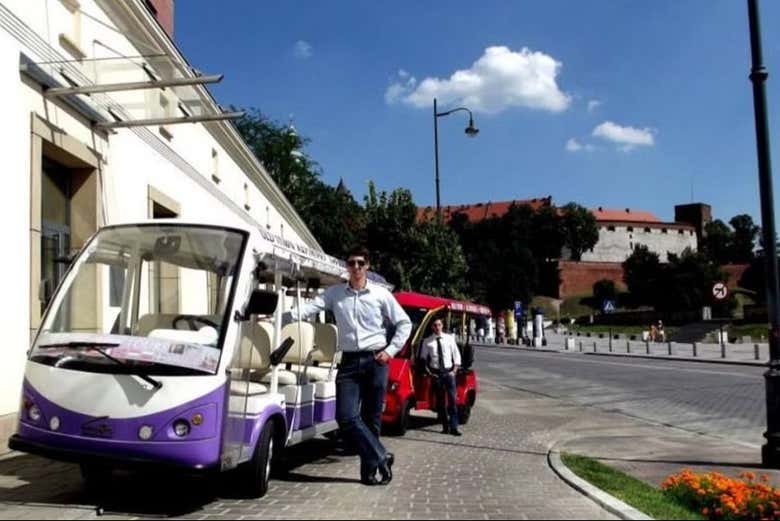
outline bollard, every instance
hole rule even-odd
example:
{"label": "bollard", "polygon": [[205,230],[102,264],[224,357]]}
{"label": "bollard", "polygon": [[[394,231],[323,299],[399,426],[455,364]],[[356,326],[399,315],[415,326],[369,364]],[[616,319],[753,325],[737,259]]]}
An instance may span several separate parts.
{"label": "bollard", "polygon": [[646,342],[646,354],[648,355],[652,354],[650,352],[650,343],[648,339]]}
{"label": "bollard", "polygon": [[627,343],[627,353],[630,354],[631,352],[630,340],[627,340],[626,345]]}
{"label": "bollard", "polygon": [[593,346],[593,351],[594,353],[597,352],[597,342],[594,341]]}
{"label": "bollard", "polygon": [[721,346],[721,358],[725,359],[726,357],[726,347],[725,343],[722,343]]}
{"label": "bollard", "polygon": [[760,345],[756,344],[754,346],[755,355],[755,359],[756,361],[760,360],[760,353],[759,346]]}
{"label": "bollard", "polygon": [[583,352],[583,343],[581,340],[579,343],[579,351],[582,352]]}
{"label": "bollard", "polygon": [[670,340],[668,343],[668,355],[671,356],[672,356],[672,343]]}
{"label": "bollard", "polygon": [[612,352],[613,348],[613,341],[612,332],[610,328],[609,333],[609,352]]}
{"label": "bollard", "polygon": [[695,342],[694,341],[692,345],[693,353],[693,357],[695,358],[698,356],[697,351],[697,343]]}

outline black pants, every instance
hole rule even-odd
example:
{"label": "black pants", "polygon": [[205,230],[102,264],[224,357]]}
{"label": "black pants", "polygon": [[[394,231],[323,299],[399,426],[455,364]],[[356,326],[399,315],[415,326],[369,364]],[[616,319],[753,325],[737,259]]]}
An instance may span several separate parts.
{"label": "black pants", "polygon": [[458,429],[459,421],[457,407],[456,385],[455,376],[449,372],[443,373],[433,373],[434,385],[436,393],[439,418],[445,428],[452,430]]}

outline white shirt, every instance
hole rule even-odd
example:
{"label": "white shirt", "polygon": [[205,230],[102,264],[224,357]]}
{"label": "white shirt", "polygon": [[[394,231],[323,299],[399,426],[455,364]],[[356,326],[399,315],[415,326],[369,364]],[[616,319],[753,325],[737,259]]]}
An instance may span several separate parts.
{"label": "white shirt", "polygon": [[[392,357],[402,349],[411,332],[411,320],[392,294],[386,289],[369,281],[362,290],[354,290],[348,283],[331,286],[321,295],[303,305],[300,314],[303,320],[326,310],[333,311],[337,322],[340,349],[346,352],[352,352],[381,349],[387,346],[385,352]],[[294,308],[285,318],[285,322],[298,319],[298,310]],[[388,346],[387,324],[394,326],[395,333]]]}
{"label": "white shirt", "polygon": [[[454,366],[461,366],[461,356],[457,344],[453,335],[442,333],[441,338],[442,352],[444,359],[444,370],[451,371]],[[429,368],[437,370],[442,368],[439,362],[438,348],[437,343],[437,335],[433,334],[424,340],[420,354],[420,359],[425,360]]]}

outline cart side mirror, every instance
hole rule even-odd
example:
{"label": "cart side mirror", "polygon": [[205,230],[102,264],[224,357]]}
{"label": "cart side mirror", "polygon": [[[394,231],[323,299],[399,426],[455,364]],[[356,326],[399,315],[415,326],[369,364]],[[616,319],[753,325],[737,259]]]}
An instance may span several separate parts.
{"label": "cart side mirror", "polygon": [[248,320],[253,315],[272,315],[276,310],[278,303],[278,295],[274,292],[256,289],[252,293],[243,313],[242,320]]}

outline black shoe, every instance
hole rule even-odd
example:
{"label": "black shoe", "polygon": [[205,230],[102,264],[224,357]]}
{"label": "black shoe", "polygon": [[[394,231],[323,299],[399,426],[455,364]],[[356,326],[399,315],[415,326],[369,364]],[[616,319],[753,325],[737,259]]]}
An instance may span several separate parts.
{"label": "black shoe", "polygon": [[363,485],[370,486],[375,486],[380,484],[380,481],[376,477],[376,468],[369,474],[365,474],[361,472],[361,478],[360,480]]}
{"label": "black shoe", "polygon": [[386,461],[377,468],[381,476],[381,481],[378,483],[382,485],[386,485],[391,482],[393,478],[392,467],[394,463],[395,459],[393,453],[387,453],[385,460]]}
{"label": "black shoe", "polygon": [[453,436],[459,437],[463,435],[462,434],[458,429],[452,429],[449,433]]}
{"label": "black shoe", "polygon": [[444,426],[441,432],[441,434],[450,434],[450,430],[449,426]]}

